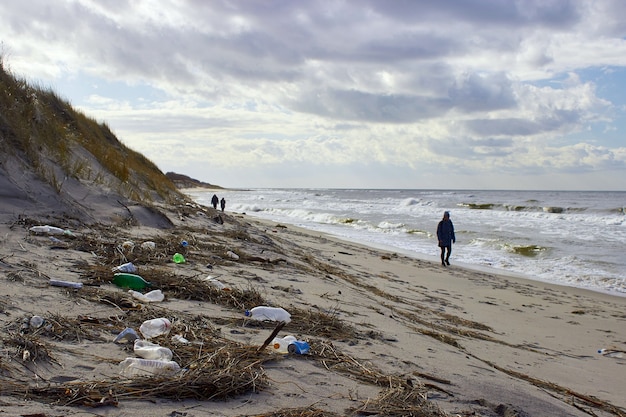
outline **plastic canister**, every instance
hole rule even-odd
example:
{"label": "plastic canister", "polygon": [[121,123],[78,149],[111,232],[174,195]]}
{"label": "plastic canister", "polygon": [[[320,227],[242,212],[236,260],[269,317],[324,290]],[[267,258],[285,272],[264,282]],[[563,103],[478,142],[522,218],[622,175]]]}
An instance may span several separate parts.
{"label": "plastic canister", "polygon": [[139,329],[143,336],[147,339],[153,338],[161,335],[168,334],[171,329],[171,322],[166,318],[161,317],[149,320],[143,322]]}
{"label": "plastic canister", "polygon": [[134,290],[128,290],[129,294],[134,298],[142,302],[148,303],[155,302],[160,302],[164,300],[164,295],[161,290],[157,289],[144,294]]}
{"label": "plastic canister", "polygon": [[268,347],[272,349],[276,353],[286,354],[290,351],[288,349],[290,344],[298,340],[295,337],[291,335],[281,338],[277,337],[273,339],[271,343]]}
{"label": "plastic canister", "polygon": [[169,348],[163,347],[157,344],[150,342],[146,340],[137,339],[134,343],[134,353],[138,356],[145,359],[152,359],[170,361],[173,356],[172,352]]}

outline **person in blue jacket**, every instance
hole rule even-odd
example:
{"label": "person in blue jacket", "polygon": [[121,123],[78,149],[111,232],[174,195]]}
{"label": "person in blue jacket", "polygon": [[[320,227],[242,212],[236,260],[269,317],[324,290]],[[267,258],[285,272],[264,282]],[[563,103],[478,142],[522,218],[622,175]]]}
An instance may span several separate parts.
{"label": "person in blue jacket", "polygon": [[438,245],[441,249],[441,261],[443,266],[450,265],[449,259],[451,252],[452,243],[456,242],[453,223],[450,219],[450,213],[447,211],[445,211],[442,220],[438,223],[437,230]]}

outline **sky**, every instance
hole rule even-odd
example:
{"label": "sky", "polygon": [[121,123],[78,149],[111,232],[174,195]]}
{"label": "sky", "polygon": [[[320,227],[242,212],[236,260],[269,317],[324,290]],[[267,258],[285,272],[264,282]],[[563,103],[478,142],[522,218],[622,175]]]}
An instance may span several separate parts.
{"label": "sky", "polygon": [[18,76],[52,90],[89,116],[108,125],[124,144],[148,157],[164,172],[172,171],[224,187],[239,188],[291,187],[342,188],[626,190],[626,0],[256,0],[54,0],[0,1],[0,51],[5,67]]}

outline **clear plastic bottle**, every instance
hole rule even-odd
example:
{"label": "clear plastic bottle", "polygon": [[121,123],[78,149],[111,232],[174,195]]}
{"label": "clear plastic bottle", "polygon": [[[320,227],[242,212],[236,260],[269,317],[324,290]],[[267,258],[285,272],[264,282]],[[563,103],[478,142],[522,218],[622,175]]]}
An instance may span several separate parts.
{"label": "clear plastic bottle", "polygon": [[269,321],[273,321],[289,323],[291,320],[290,315],[287,311],[282,308],[271,307],[263,306],[258,306],[245,311],[245,315],[250,318],[255,320],[262,321],[268,320]]}
{"label": "clear plastic bottle", "polygon": [[171,322],[166,318],[161,317],[149,320],[143,322],[139,329],[142,335],[147,339],[170,333],[171,327]]}
{"label": "clear plastic bottle", "polygon": [[127,341],[133,342],[138,339],[139,339],[139,337],[134,329],[127,327],[121,332],[116,336],[113,342],[116,343],[124,343],[129,342]]}
{"label": "clear plastic bottle", "polygon": [[54,279],[50,279],[49,282],[50,286],[66,287],[70,288],[79,289],[83,287],[83,283],[77,282],[58,280]]}
{"label": "clear plastic bottle", "polygon": [[273,351],[277,353],[283,354],[287,354],[289,351],[289,345],[297,340],[293,335],[289,335],[282,338],[278,337],[274,338],[271,343],[268,347]]}
{"label": "clear plastic bottle", "polygon": [[172,360],[173,354],[170,349],[148,341],[146,340],[137,339],[134,343],[134,353],[138,356],[145,359],[152,359],[168,361]]}
{"label": "clear plastic bottle", "polygon": [[140,292],[133,290],[128,291],[131,296],[136,299],[142,302],[148,303],[155,302],[160,302],[164,300],[164,295],[161,290],[156,289],[144,294]]}
{"label": "clear plastic bottle", "polygon": [[45,226],[34,226],[29,229],[31,231],[35,233],[43,233],[51,235],[56,235],[71,234],[71,232],[65,230],[57,227],[48,225],[43,225]]}
{"label": "clear plastic bottle", "polygon": [[137,272],[137,268],[132,262],[128,262],[113,268],[113,272],[135,273]]}
{"label": "clear plastic bottle", "polygon": [[216,288],[220,290],[229,291],[230,289],[223,283],[217,279],[210,275],[206,277],[204,281],[213,287]]}
{"label": "clear plastic bottle", "polygon": [[128,377],[139,376],[170,376],[175,374],[181,370],[181,369],[177,362],[173,361],[167,361],[150,359],[134,358],[127,358],[119,364],[120,368],[120,374]]}

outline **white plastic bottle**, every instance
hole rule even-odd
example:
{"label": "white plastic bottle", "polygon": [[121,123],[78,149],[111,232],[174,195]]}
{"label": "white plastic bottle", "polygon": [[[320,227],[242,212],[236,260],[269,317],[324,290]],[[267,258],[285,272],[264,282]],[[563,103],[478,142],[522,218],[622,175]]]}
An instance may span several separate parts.
{"label": "white plastic bottle", "polygon": [[227,286],[220,281],[212,276],[210,276],[210,275],[206,277],[204,281],[213,287],[218,289],[227,291],[230,290]]}
{"label": "white plastic bottle", "polygon": [[268,320],[269,321],[275,321],[289,323],[291,320],[290,315],[287,311],[282,308],[271,307],[263,306],[258,306],[245,311],[245,315],[250,318],[255,320],[262,321]]}
{"label": "white plastic bottle", "polygon": [[171,327],[171,322],[166,318],[157,318],[149,320],[143,322],[139,329],[143,336],[147,339],[170,333]]}
{"label": "white plastic bottle", "polygon": [[289,335],[282,338],[278,337],[274,338],[271,343],[268,347],[273,351],[277,353],[285,354],[289,353],[289,345],[298,340],[294,336]]}
{"label": "white plastic bottle", "polygon": [[603,349],[605,348],[597,350],[599,351],[597,352],[602,355],[607,357],[618,358],[622,358],[624,353],[620,351],[615,349]]}
{"label": "white plastic bottle", "polygon": [[181,370],[181,369],[177,362],[173,361],[169,361],[137,358],[127,358],[119,364],[121,374],[128,377],[139,376],[170,376],[175,374]]}
{"label": "white plastic bottle", "polygon": [[172,360],[173,354],[170,349],[148,341],[146,340],[137,339],[134,343],[134,351],[136,355],[142,358],[147,359],[151,359],[168,361]]}

